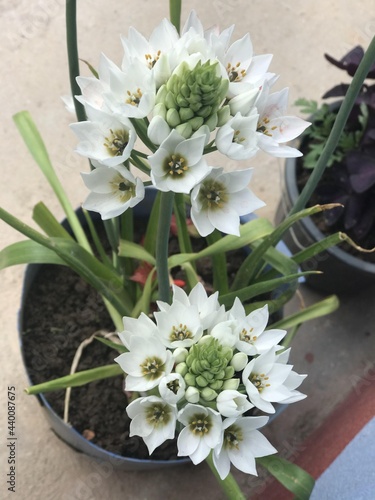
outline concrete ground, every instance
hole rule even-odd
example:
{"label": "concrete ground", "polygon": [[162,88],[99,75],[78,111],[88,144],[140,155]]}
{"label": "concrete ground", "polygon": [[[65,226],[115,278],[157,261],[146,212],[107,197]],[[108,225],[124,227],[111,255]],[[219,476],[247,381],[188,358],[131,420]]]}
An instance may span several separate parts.
{"label": "concrete ground", "polygon": [[[73,120],[63,107],[60,96],[69,93],[66,53],[63,0],[40,0],[31,3],[24,0],[0,1],[1,59],[3,77],[0,92],[2,115],[1,126],[1,206],[31,225],[31,210],[42,198],[59,219],[64,215],[50,189],[25,148],[12,120],[12,114],[24,109],[30,111],[46,143],[52,160],[74,206],[78,206],[87,194],[78,174],[87,168],[86,162],[73,153],[76,141],[67,125]],[[16,494],[8,493],[5,473],[1,474],[0,497],[36,500],[65,499],[84,500],[110,499],[177,500],[214,498],[220,500],[224,498],[204,464],[147,473],[112,471],[73,451],[55,437],[49,428],[35,399],[24,394],[26,379],[20,356],[17,329],[17,313],[20,302],[23,268],[9,268],[1,273],[0,304],[2,331],[0,339],[0,363],[2,368],[0,433],[1,437],[1,471],[8,471],[7,426],[7,388],[14,385],[16,393]],[[271,71],[281,75],[276,88],[290,87],[290,105],[300,96],[317,99],[329,88],[345,79],[341,72],[327,63],[322,55],[327,52],[338,59],[357,43],[366,48],[375,30],[375,17],[372,0],[338,0],[250,2],[243,0],[214,0],[210,2],[191,0],[183,4],[183,20],[191,8],[196,9],[204,26],[236,24],[234,39],[250,31],[255,53],[274,53]],[[302,387],[308,399],[289,407],[268,432],[282,455],[293,459],[303,452],[303,442],[359,382],[368,385],[374,382],[374,290],[359,290],[356,296],[343,298],[340,310],[330,316],[304,325],[294,343],[292,359],[297,371],[309,375]],[[126,34],[130,24],[148,36],[153,26],[168,14],[168,2],[159,0],[95,1],[80,2],[78,14],[80,56],[96,65],[101,51],[119,64],[121,57],[120,33]],[[275,159],[258,156],[248,164],[255,167],[253,189],[268,204],[259,214],[272,219],[279,201],[281,162]],[[247,496],[267,483],[267,479],[259,479],[239,473],[234,473]],[[23,238],[4,224],[0,223],[0,248]],[[321,296],[301,286],[301,295],[306,304],[315,303]],[[296,297],[288,307],[291,312],[300,308],[300,297]]]}

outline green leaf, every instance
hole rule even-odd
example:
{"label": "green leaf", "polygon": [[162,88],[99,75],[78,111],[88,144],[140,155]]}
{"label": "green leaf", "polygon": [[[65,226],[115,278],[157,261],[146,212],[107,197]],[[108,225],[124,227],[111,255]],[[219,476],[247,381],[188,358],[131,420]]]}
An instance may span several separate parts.
{"label": "green leaf", "polygon": [[191,262],[204,257],[208,257],[220,253],[238,249],[250,244],[266,236],[272,232],[273,228],[272,224],[268,220],[259,218],[240,226],[240,236],[227,235],[222,238],[208,247],[196,253],[190,253],[171,255],[168,260],[170,269],[186,262]]}
{"label": "green leaf", "polygon": [[27,240],[28,241],[23,241],[12,244],[0,251],[0,270],[11,266],[23,264],[52,264],[65,265],[65,262],[53,251],[33,241]]}
{"label": "green leaf", "polygon": [[64,389],[71,387],[76,387],[84,385],[94,381],[112,377],[124,374],[121,368],[118,364],[113,364],[78,372],[74,374],[65,376],[54,380],[31,386],[25,389],[26,394],[32,395]]}
{"label": "green leaf", "polygon": [[146,251],[144,247],[136,243],[125,240],[120,240],[119,251],[119,256],[124,257],[132,258],[136,259],[140,261],[144,261],[154,266],[156,262],[154,257],[150,253]]}
{"label": "green leaf", "polygon": [[105,345],[116,350],[121,353],[128,352],[127,348],[121,343],[118,343],[114,342],[102,337],[95,337],[95,339],[99,341]]}
{"label": "green leaf", "polygon": [[33,219],[39,226],[48,236],[57,237],[67,238],[72,239],[72,237],[50,211],[46,205],[42,202],[40,202],[34,206],[33,213]]}
{"label": "green leaf", "polygon": [[138,317],[142,311],[146,314],[149,314],[151,300],[155,282],[154,281],[155,273],[157,268],[153,268],[150,272],[147,278],[140,298],[136,304],[131,314],[132,317]]}
{"label": "green leaf", "polygon": [[256,461],[269,471],[283,486],[294,494],[298,500],[308,500],[310,497],[315,484],[315,480],[311,475],[301,468],[285,459],[278,456],[265,456],[267,457],[256,458]]}
{"label": "green leaf", "polygon": [[151,255],[155,256],[156,250],[156,244],[158,224],[160,205],[161,193],[162,192],[158,191],[150,213],[147,227],[144,240],[144,247]]}
{"label": "green leaf", "polygon": [[30,115],[26,110],[15,114],[13,118],[24,141],[31,154],[45,176],[64,210],[73,232],[78,242],[90,252],[90,246],[76,214],[72,207],[68,198],[56,174],[52,165],[45,145]]}

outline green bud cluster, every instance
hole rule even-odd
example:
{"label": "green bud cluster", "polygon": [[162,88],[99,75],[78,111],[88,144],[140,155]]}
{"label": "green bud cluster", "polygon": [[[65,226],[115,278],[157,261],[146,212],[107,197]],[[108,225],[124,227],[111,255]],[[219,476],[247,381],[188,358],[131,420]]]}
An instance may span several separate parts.
{"label": "green bud cluster", "polygon": [[233,349],[221,345],[218,340],[210,336],[204,336],[199,343],[193,345],[190,349],[184,364],[184,378],[187,386],[192,386],[198,389],[201,398],[206,401],[211,401],[215,400],[227,380],[232,378],[235,372],[234,368],[230,365],[233,355]]}
{"label": "green bud cluster", "polygon": [[228,105],[220,108],[226,95],[229,84],[229,80],[218,76],[218,63],[208,61],[203,64],[200,62],[191,70],[186,62],[181,63],[177,70],[165,84],[161,86],[157,94],[154,113],[162,117],[171,127],[176,129],[183,137],[188,138],[204,124],[212,131],[228,116]]}

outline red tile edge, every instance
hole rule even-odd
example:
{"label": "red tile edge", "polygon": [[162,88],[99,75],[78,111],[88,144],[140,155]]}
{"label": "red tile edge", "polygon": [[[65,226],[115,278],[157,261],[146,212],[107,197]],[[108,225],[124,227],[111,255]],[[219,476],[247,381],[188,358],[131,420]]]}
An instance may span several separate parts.
{"label": "red tile edge", "polygon": [[[362,377],[360,382],[344,401],[338,404],[333,411],[320,426],[307,439],[303,444],[304,450],[298,457],[295,463],[311,474],[316,479],[322,474],[349,443],[359,432],[375,415],[375,376]],[[253,495],[251,500],[290,500],[295,497],[275,480]]]}

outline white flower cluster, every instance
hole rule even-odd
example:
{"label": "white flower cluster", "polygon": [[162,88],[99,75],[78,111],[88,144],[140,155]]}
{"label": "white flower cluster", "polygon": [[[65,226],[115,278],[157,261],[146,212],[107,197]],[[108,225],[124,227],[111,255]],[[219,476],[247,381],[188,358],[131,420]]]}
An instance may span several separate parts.
{"label": "white flower cluster", "polygon": [[180,34],[166,18],[155,28],[148,42],[135,28],[130,28],[128,38],[122,38],[124,53],[121,69],[102,54],[98,70],[98,77],[79,77],[77,80],[83,95],[75,97],[85,106],[88,121],[72,124],[72,128],[80,140],[76,152],[90,159],[95,168],[93,172],[83,175],[84,182],[91,191],[84,205],[87,209],[97,211],[106,219],[119,215],[142,200],[144,196],[144,184],[129,171],[127,161],[134,159],[137,135],[154,153],[148,156],[149,175],[152,183],[158,190],[191,194],[192,219],[202,237],[209,234],[216,228],[228,234],[239,234],[239,216],[250,213],[264,205],[248,188],[252,169],[224,173],[222,168],[209,165],[202,155],[216,149],[229,158],[236,160],[245,160],[253,157],[260,149],[276,157],[300,156],[300,152],[285,144],[299,135],[309,124],[301,119],[286,115],[288,89],[273,93],[269,92],[277,77],[267,71],[272,55],[254,55],[249,34],[230,44],[233,26],[220,32],[216,27],[206,31],[193,11]]}
{"label": "white flower cluster", "polygon": [[126,410],[131,420],[130,435],[141,435],[147,446],[150,454],[166,440],[173,438],[178,430],[178,456],[189,456],[194,464],[201,463],[212,450],[214,463],[222,480],[228,475],[231,463],[243,472],[256,475],[255,458],[275,453],[275,449],[257,429],[265,425],[268,420],[268,416],[246,416],[247,411],[255,407],[269,414],[276,412],[272,403],[288,404],[303,399],[304,395],[296,390],[306,376],[295,373],[288,363],[289,350],[284,350],[278,343],[285,335],[286,331],[274,329],[265,330],[268,320],[267,305],[247,315],[238,298],[231,309],[227,311],[218,303],[218,293],[208,296],[202,284],[197,284],[188,296],[181,288],[174,286],[172,305],[158,301],[159,311],[154,313],[155,322],[143,313],[138,319],[124,317],[124,331],[118,336],[129,351],[118,356],[116,361],[126,373],[125,390],[141,392],[142,396],[130,403]]}

